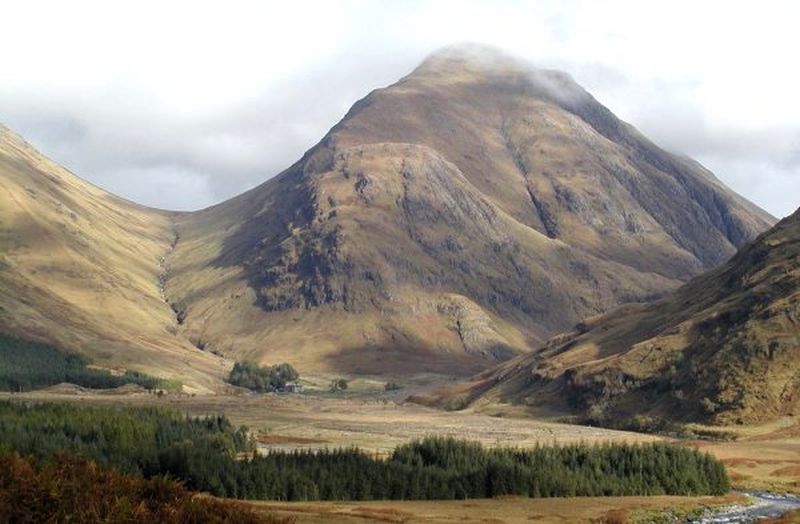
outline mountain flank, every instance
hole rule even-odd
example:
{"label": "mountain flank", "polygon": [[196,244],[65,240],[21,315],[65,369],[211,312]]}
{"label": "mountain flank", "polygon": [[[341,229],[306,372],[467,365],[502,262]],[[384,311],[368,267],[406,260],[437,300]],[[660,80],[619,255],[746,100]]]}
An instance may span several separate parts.
{"label": "mountain flank", "polygon": [[800,212],[796,212],[740,251],[728,263],[695,279],[664,299],[649,304],[624,306],[610,313],[580,323],[572,332],[552,338],[539,350],[505,363],[469,382],[439,393],[438,402],[455,406],[513,403],[525,405],[533,411],[557,411],[577,413],[590,421],[614,426],[634,422],[658,426],[659,420],[673,420],[736,424],[764,422],[796,412],[800,398]]}
{"label": "mountain flank", "polygon": [[0,143],[0,181],[5,189],[1,214],[0,327],[15,334],[34,337],[93,354],[102,362],[171,375],[183,367],[199,387],[210,387],[235,359],[265,363],[290,362],[303,373],[396,376],[429,373],[468,376],[531,349],[583,319],[628,303],[658,299],[698,274],[718,266],[775,222],[772,217],[731,191],[695,161],[663,151],[614,115],[564,73],[539,69],[493,49],[461,45],[435,53],[405,78],[360,100],[324,138],[291,167],[245,194],[196,213],[175,213],[146,209],[100,191],[44,158],[6,130]]}
{"label": "mountain flank", "polygon": [[620,304],[657,298],[692,276],[724,262],[741,245],[774,223],[771,217],[726,188],[698,163],[664,152],[617,118],[563,73],[539,70],[493,50],[459,47],[434,54],[407,77],[360,100],[323,140],[288,170],[238,198],[177,220],[181,240],[172,259],[174,275],[168,282],[169,294],[186,305],[186,333],[226,354],[269,361],[287,360],[309,369],[372,374],[426,370],[465,373],[528,350],[585,317],[604,312]]}
{"label": "mountain flank", "polygon": [[164,259],[174,239],[172,214],[142,207],[113,196],[85,182],[43,156],[16,134],[0,125],[0,331],[86,353],[96,365],[114,368],[130,368],[169,378],[175,378],[195,388],[208,389],[215,381],[211,377],[218,372],[219,360],[202,354],[178,334],[175,314],[162,296],[158,283],[165,278]]}

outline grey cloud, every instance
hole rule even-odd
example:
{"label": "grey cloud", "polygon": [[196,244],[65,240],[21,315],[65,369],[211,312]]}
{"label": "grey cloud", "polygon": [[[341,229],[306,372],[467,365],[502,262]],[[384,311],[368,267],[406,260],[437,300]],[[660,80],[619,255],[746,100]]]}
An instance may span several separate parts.
{"label": "grey cloud", "polygon": [[716,173],[724,173],[724,181],[733,189],[778,217],[783,217],[795,212],[800,204],[797,197],[800,193],[800,170],[797,166],[787,169],[774,162],[756,158],[750,159],[732,158],[714,155],[698,157],[699,161]]}
{"label": "grey cloud", "polygon": [[[796,169],[800,173],[800,146],[799,144],[790,152],[782,163],[782,166],[787,169]],[[800,144],[800,139],[794,142]]]}
{"label": "grey cloud", "polygon": [[[262,91],[189,116],[158,105],[143,92],[122,88],[84,92],[14,91],[0,87],[0,120],[33,142],[37,147],[81,176],[123,196],[148,205],[177,209],[198,209],[230,197],[256,185],[285,169],[320,139],[340,119],[351,105],[374,88],[388,85],[413,69],[428,50],[417,47],[378,47],[343,50],[325,66],[304,70]],[[643,82],[619,70],[601,64],[551,61],[536,64],[540,67],[565,70],[595,97],[663,147],[697,158],[736,190],[777,215],[786,215],[798,205],[793,195],[800,194],[800,126],[768,129],[733,129],[709,120],[702,108],[692,103],[688,94],[693,86],[691,79]],[[533,77],[538,85],[559,97],[583,95],[566,90],[563,76],[544,74]]]}
{"label": "grey cloud", "polygon": [[[184,8],[133,3],[123,17],[92,7],[72,5],[57,17],[41,17],[41,9],[19,1],[9,12],[13,22],[0,35],[0,41],[15,52],[1,53],[0,121],[24,135],[45,153],[86,179],[146,204],[190,209],[203,207],[258,184],[290,165],[340,118],[355,100],[409,72],[425,55],[442,46],[467,39],[501,46],[542,68],[565,70],[588,92],[664,148],[694,156],[714,170],[718,177],[777,215],[789,211],[788,195],[797,193],[800,128],[796,95],[800,76],[789,66],[798,36],[791,26],[798,10],[791,4],[768,10],[726,5],[726,22],[710,28],[704,21],[717,15],[714,5],[687,2],[643,6],[635,2],[520,2],[513,0],[459,2],[458,9],[445,1],[365,2],[359,0],[335,3],[272,2],[236,3],[224,11],[212,5],[193,5],[192,24],[186,24]],[[752,106],[761,106],[772,129],[759,129],[754,121],[732,126],[723,122],[729,114],[757,115]],[[197,105],[225,91],[233,97],[228,103],[205,108]],[[542,83],[559,97],[566,93],[548,78]],[[183,109],[171,106],[191,87]],[[716,116],[703,104],[717,97]],[[146,21],[150,32],[142,36],[138,28]]]}
{"label": "grey cloud", "polygon": [[196,209],[198,202],[210,204],[216,201],[210,185],[211,177],[204,173],[188,170],[180,166],[159,165],[153,167],[122,169],[107,172],[107,189],[118,195],[125,195],[128,199],[140,203],[144,202],[153,207],[180,210]]}
{"label": "grey cloud", "polygon": [[235,195],[266,180],[289,166],[320,139],[344,114],[354,102],[373,88],[386,85],[409,70],[417,59],[412,54],[391,65],[375,54],[365,63],[342,56],[342,61],[289,78],[265,91],[199,115],[185,116],[150,104],[145,94],[122,90],[110,100],[97,93],[76,95],[42,92],[0,92],[0,120],[19,132],[45,153],[83,177],[124,197],[152,206],[179,209],[199,209]]}

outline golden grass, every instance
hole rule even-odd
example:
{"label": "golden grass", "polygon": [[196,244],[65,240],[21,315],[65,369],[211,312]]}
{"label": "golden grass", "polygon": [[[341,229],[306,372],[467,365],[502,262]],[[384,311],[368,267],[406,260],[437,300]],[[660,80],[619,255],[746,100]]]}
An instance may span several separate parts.
{"label": "golden grass", "polygon": [[298,436],[280,435],[265,433],[259,433],[256,437],[256,441],[260,444],[266,446],[293,444],[326,444],[329,442],[321,439],[302,437]]}
{"label": "golden grass", "polygon": [[455,501],[395,501],[291,503],[256,502],[251,505],[255,510],[274,515],[296,517],[298,523],[319,524],[342,524],[370,522],[405,523],[450,523],[454,522],[510,524],[535,522],[553,524],[584,522],[609,523],[636,521],[637,517],[667,512],[683,513],[701,508],[733,504],[742,500],[739,495],[720,497],[619,497],[535,499],[512,497],[483,500]]}
{"label": "golden grass", "polygon": [[356,446],[371,452],[388,453],[401,443],[431,435],[448,435],[476,440],[490,446],[508,446],[531,447],[537,444],[620,441],[633,442],[658,440],[653,436],[627,432],[512,417],[499,418],[479,413],[442,411],[411,404],[398,404],[386,396],[377,398],[374,393],[363,393],[353,397],[302,395],[203,395],[193,396],[170,393],[161,398],[145,394],[112,395],[89,391],[63,392],[57,390],[15,394],[0,394],[0,398],[124,405],[165,405],[195,415],[225,413],[236,425],[245,425],[263,440],[261,445],[266,449],[311,449]]}
{"label": "golden grass", "polygon": [[173,238],[172,217],[169,213],[142,207],[113,196],[82,180],[44,157],[18,136],[0,126],[0,330],[28,338],[53,343],[65,349],[84,352],[100,366],[130,368],[166,378],[175,378],[198,389],[210,389],[221,374],[219,360],[202,353],[177,334],[175,315],[160,293],[159,278],[165,269],[159,258],[166,256]]}
{"label": "golden grass", "polygon": [[738,436],[737,440],[728,442],[694,441],[686,443],[713,454],[725,464],[734,487],[740,489],[770,490],[800,493],[800,435],[797,417],[782,417],[765,424],[746,426],[725,426],[714,429]]}

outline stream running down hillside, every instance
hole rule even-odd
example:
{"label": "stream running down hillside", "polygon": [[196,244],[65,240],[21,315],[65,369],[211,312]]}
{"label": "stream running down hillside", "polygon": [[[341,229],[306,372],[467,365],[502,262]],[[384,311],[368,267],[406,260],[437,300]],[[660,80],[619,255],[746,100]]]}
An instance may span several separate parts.
{"label": "stream running down hillside", "polygon": [[792,495],[780,495],[763,492],[743,492],[755,502],[750,506],[739,505],[726,507],[715,513],[710,512],[700,518],[687,521],[693,524],[715,524],[719,523],[732,524],[740,524],[757,522],[763,519],[778,517],[795,510],[800,510],[800,497]]}

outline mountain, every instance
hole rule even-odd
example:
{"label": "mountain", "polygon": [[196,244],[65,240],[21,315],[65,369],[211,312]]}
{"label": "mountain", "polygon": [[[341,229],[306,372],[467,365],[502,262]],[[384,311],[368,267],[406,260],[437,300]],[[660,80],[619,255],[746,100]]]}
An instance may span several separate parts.
{"label": "mountain", "polygon": [[31,339],[53,343],[61,347],[86,353],[99,366],[132,368],[161,376],[176,378],[200,388],[212,386],[212,374],[218,374],[219,360],[203,354],[178,334],[175,314],[160,294],[159,280],[164,271],[160,262],[167,253],[174,238],[171,214],[145,208],[113,196],[87,183],[44,157],[17,135],[0,125],[0,331]]}
{"label": "mountain", "polygon": [[188,336],[225,354],[268,361],[289,360],[306,369],[351,373],[470,372],[528,349],[583,318],[628,302],[652,299],[728,259],[743,244],[774,223],[771,217],[729,190],[696,162],[665,152],[616,117],[562,72],[539,70],[495,50],[462,46],[435,53],[405,78],[360,100],[320,143],[286,171],[244,195],[177,221],[179,236],[166,291],[186,314],[184,329]]}
{"label": "mountain", "polygon": [[668,297],[650,304],[624,306],[608,314],[580,323],[573,332],[555,337],[538,350],[508,362],[475,378],[469,383],[439,393],[439,403],[484,405],[498,402],[526,404],[531,410],[576,412],[595,422],[616,425],[639,418],[639,422],[665,420],[702,421],[720,424],[761,422],[797,412],[800,395],[800,210],[745,247],[726,264],[687,283]]}
{"label": "mountain", "polygon": [[328,134],[291,167],[245,194],[196,213],[170,213],[142,208],[93,188],[37,154],[8,132],[2,133],[0,183],[7,187],[2,204],[1,328],[92,353],[102,360],[169,372],[182,363],[201,386],[227,369],[215,355],[273,363],[288,360],[303,373],[404,375],[430,372],[466,376],[534,347],[585,317],[605,312],[623,303],[655,299],[725,260],[775,222],[773,218],[731,191],[695,161],[661,150],[614,115],[563,73],[538,69],[492,49],[462,45],[435,53],[405,78],[360,100]]}

